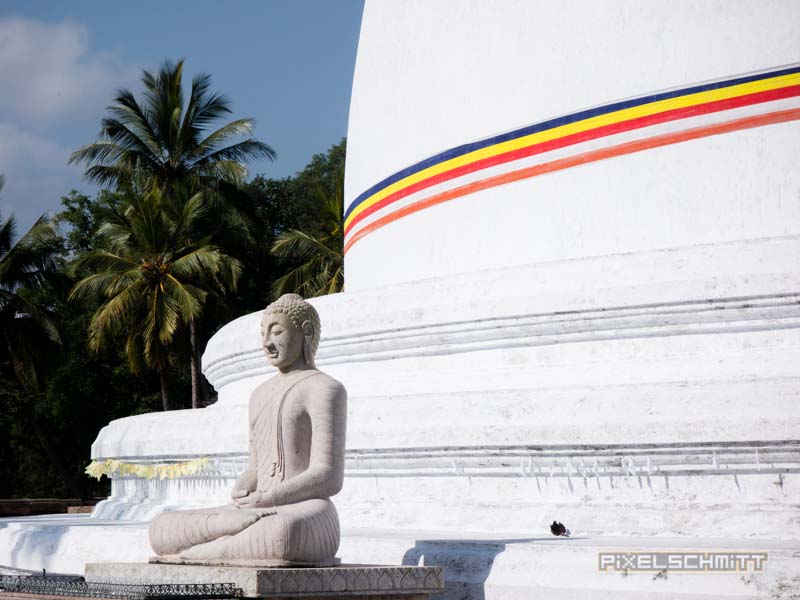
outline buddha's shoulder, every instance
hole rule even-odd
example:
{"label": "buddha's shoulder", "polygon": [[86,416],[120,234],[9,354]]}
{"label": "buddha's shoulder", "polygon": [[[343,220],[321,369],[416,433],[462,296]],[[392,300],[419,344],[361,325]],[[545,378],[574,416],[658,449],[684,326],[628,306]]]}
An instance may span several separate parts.
{"label": "buddha's shoulder", "polygon": [[269,396],[272,392],[275,387],[275,383],[274,378],[268,380],[263,382],[254,388],[250,395],[251,400],[257,398]]}
{"label": "buddha's shoulder", "polygon": [[346,397],[346,390],[343,384],[326,373],[318,370],[315,375],[305,380],[308,386],[333,397]]}

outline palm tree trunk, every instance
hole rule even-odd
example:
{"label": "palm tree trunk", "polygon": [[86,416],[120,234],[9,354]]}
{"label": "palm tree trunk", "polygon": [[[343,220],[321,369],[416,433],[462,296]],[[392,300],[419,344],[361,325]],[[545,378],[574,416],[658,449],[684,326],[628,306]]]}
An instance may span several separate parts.
{"label": "palm tree trunk", "polygon": [[200,389],[199,356],[196,326],[194,319],[190,319],[189,324],[190,335],[191,357],[190,372],[191,370],[191,386],[192,406],[193,410],[200,407],[199,399]]}
{"label": "palm tree trunk", "polygon": [[161,388],[162,402],[164,411],[168,411],[171,409],[170,402],[167,385],[166,369],[163,367],[159,367],[158,370]]}

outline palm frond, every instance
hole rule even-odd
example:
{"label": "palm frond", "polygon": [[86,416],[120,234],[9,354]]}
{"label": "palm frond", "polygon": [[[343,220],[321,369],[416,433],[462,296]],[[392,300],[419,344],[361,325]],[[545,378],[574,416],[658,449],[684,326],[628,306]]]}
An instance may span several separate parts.
{"label": "palm frond", "polygon": [[193,78],[189,100],[180,129],[180,134],[181,147],[189,154],[194,154],[194,149],[198,144],[204,127],[213,120],[219,119],[230,113],[229,101],[224,95],[209,93],[210,85],[210,75],[201,72]]}
{"label": "palm frond", "polygon": [[322,241],[307,233],[292,229],[280,234],[273,244],[271,250],[274,255],[281,257],[295,257],[308,258],[321,253],[323,254],[338,255],[336,251],[328,246]]}
{"label": "palm frond", "polygon": [[253,130],[255,125],[253,119],[247,118],[243,118],[228,123],[211,133],[203,140],[197,143],[191,154],[194,157],[201,157],[219,149],[220,145],[226,142],[232,138],[252,135]]}
{"label": "palm frond", "polygon": [[114,99],[114,104],[109,108],[110,112],[116,116],[119,121],[136,130],[138,136],[147,146],[154,155],[159,155],[161,151],[160,141],[154,130],[151,122],[153,117],[152,112],[150,108],[140,106],[131,91],[127,89],[119,89]]}
{"label": "palm frond", "polygon": [[184,106],[181,83],[182,79],[183,58],[176,63],[169,61],[164,62],[156,75],[143,71],[142,80],[145,87],[144,95],[149,106],[153,107],[152,116],[154,132],[161,142],[162,147],[170,158],[174,158],[174,151],[178,141],[178,129],[175,117],[175,108],[179,109],[179,119]]}
{"label": "palm frond", "polygon": [[84,179],[105,187],[110,184],[117,184],[125,181],[131,177],[135,167],[135,163],[119,161],[113,165],[103,165],[97,164],[87,168],[84,172]]}
{"label": "palm frond", "polygon": [[[103,136],[117,148],[110,145],[105,149],[105,153],[100,152],[94,160],[101,160],[112,161],[125,155],[134,156],[140,162],[146,162],[156,166],[161,159],[161,148],[157,145],[151,147],[152,142],[147,139],[147,132],[137,131],[121,120],[107,117],[102,120]],[[145,139],[141,139],[144,134]]]}
{"label": "palm frond", "polygon": [[89,328],[89,340],[90,348],[97,351],[107,349],[114,340],[119,338],[130,321],[132,316],[137,312],[136,305],[145,302],[148,296],[145,284],[142,282],[128,287],[101,305],[92,317]]}
{"label": "palm frond", "polygon": [[242,266],[239,261],[211,246],[194,248],[186,254],[174,260],[171,265],[171,273],[182,280],[193,281],[207,289],[212,289],[217,293],[236,290],[237,283],[242,271]]}
{"label": "palm frond", "polygon": [[194,166],[199,167],[209,166],[215,162],[220,161],[234,161],[243,162],[256,159],[262,159],[273,160],[277,155],[273,149],[266,143],[252,139],[247,139],[229,146],[221,148],[206,154],[193,163]]}
{"label": "palm frond", "polygon": [[10,215],[0,226],[0,259],[9,251],[12,246],[13,241],[16,237],[16,220],[14,215]]}
{"label": "palm frond", "polygon": [[76,270],[80,270],[85,269],[95,271],[101,271],[107,274],[120,274],[130,270],[139,268],[140,263],[128,257],[104,250],[94,250],[86,253],[74,262]]}
{"label": "palm frond", "polygon": [[195,76],[192,83],[192,87],[189,104],[187,108],[187,115],[190,109],[192,113],[191,120],[195,126],[201,128],[213,121],[223,118],[227,115],[232,113],[230,106],[230,101],[225,95],[217,93],[209,93],[211,80],[208,74],[202,73]]}
{"label": "palm frond", "polygon": [[37,285],[42,283],[45,273],[54,267],[53,258],[58,240],[58,234],[52,220],[44,214],[34,224],[5,254],[0,261],[0,284],[9,289],[13,289],[21,285]]}
{"label": "palm frond", "polygon": [[146,361],[153,363],[160,347],[166,346],[170,344],[181,320],[178,307],[160,288],[156,288],[150,297],[149,309],[143,323],[144,353]]}
{"label": "palm frond", "polygon": [[332,182],[326,187],[320,180],[312,193],[312,198],[315,202],[320,222],[320,233],[313,233],[292,229],[281,233],[274,242],[270,252],[275,256],[286,259],[302,260],[301,264],[273,282],[271,290],[274,297],[291,291],[309,297],[342,291],[343,283],[344,265],[343,256],[343,167],[334,174]]}
{"label": "palm frond", "polygon": [[207,206],[205,202],[205,197],[203,192],[196,192],[187,200],[179,199],[171,204],[172,220],[171,226],[172,232],[170,237],[169,246],[174,247],[178,246],[191,236],[192,229],[197,222],[204,217],[207,211]]}
{"label": "palm frond", "polygon": [[147,366],[144,360],[144,350],[142,341],[142,337],[136,330],[129,330],[128,334],[126,338],[125,349],[126,358],[129,368],[133,374],[139,374]]}
{"label": "palm frond", "polygon": [[175,307],[182,323],[188,324],[190,320],[197,318],[200,313],[203,299],[205,300],[206,293],[195,286],[187,285],[183,284],[171,275],[167,275],[165,284],[163,288],[166,299]]}
{"label": "palm frond", "polygon": [[216,161],[203,167],[203,172],[207,175],[205,185],[212,190],[220,190],[222,182],[227,182],[237,187],[243,184],[247,175],[247,168],[243,163],[230,160],[224,161]]}

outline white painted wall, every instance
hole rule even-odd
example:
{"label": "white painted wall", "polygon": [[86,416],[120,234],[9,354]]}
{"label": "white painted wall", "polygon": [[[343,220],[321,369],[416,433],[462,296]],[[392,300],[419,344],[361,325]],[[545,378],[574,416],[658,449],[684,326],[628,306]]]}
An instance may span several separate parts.
{"label": "white painted wall", "polygon": [[[800,16],[800,2],[737,0],[656,2],[639,0],[550,2],[533,0],[453,1],[401,0],[366,3],[354,80],[348,136],[346,203],[390,174],[448,148],[581,109],[652,92],[784,65],[800,60],[796,29]],[[487,190],[416,213],[370,234],[353,246],[346,258],[347,291],[462,272],[563,259],[800,233],[800,143],[800,124],[789,123],[695,141],[623,157]]]}

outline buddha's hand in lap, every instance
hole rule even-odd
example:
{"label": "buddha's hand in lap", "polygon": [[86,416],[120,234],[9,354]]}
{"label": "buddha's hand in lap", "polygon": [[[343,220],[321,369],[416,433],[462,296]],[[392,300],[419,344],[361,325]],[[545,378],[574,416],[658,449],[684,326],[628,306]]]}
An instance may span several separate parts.
{"label": "buddha's hand in lap", "polygon": [[233,489],[231,493],[231,498],[235,504],[237,500],[245,497],[251,493],[251,490],[241,489]]}
{"label": "buddha's hand in lap", "polygon": [[269,494],[257,490],[250,493],[245,496],[234,499],[234,505],[239,508],[248,509],[257,509],[255,508],[269,509],[273,507],[274,505]]}

